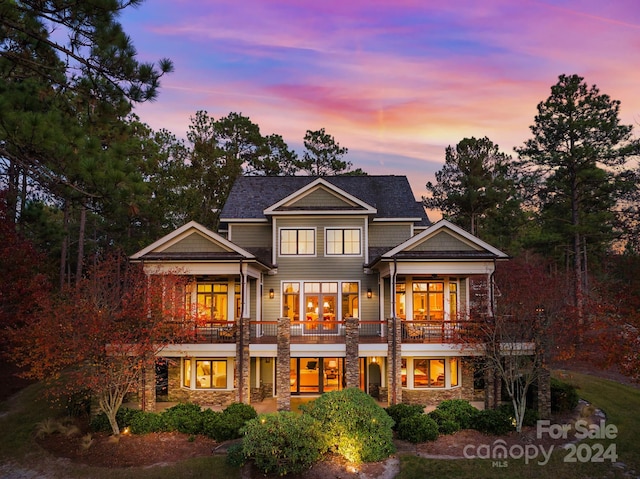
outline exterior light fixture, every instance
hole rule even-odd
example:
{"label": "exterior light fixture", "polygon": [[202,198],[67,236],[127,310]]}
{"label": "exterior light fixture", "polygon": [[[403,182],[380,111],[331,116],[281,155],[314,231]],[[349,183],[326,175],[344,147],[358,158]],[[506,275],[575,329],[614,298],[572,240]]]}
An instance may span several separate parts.
{"label": "exterior light fixture", "polygon": [[269,297],[270,299],[274,299],[274,290],[272,287],[269,291]]}
{"label": "exterior light fixture", "polygon": [[373,289],[369,288],[367,290],[367,298],[370,299],[372,298],[372,290]]}

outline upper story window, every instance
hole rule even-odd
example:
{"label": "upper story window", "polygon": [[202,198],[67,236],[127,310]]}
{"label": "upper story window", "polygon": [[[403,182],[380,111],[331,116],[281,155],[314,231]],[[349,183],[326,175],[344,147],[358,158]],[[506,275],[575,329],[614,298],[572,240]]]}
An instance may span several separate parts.
{"label": "upper story window", "polygon": [[197,314],[199,319],[206,322],[215,321],[223,321],[227,320],[227,306],[228,284],[215,283],[211,284],[197,284]]}
{"label": "upper story window", "polygon": [[361,255],[361,229],[326,229],[326,255]]}
{"label": "upper story window", "polygon": [[315,229],[280,229],[280,255],[315,255]]}
{"label": "upper story window", "polygon": [[444,320],[444,282],[413,282],[413,299],[414,319],[421,320]]}

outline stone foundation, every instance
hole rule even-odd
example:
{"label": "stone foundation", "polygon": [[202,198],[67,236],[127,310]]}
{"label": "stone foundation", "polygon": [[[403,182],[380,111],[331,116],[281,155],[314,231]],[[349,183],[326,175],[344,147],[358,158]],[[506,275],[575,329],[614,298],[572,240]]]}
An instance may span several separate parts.
{"label": "stone foundation", "polygon": [[436,390],[436,389],[423,390],[411,389],[403,389],[402,395],[403,403],[410,404],[415,404],[427,406],[435,406],[444,400],[455,399],[462,399],[472,402],[474,399],[473,391],[471,390],[460,387],[460,388]]}

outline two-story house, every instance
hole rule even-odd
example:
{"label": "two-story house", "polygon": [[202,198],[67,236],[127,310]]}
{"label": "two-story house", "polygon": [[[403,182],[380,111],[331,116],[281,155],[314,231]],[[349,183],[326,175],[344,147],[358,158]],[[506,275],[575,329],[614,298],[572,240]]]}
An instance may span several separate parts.
{"label": "two-story house", "polygon": [[[255,402],[275,395],[279,409],[288,409],[291,395],[314,395],[348,387],[358,387],[391,405],[400,402],[429,404],[446,398],[483,399],[474,371],[475,353],[460,345],[457,334],[469,325],[469,311],[490,315],[493,301],[492,278],[496,262],[508,257],[502,252],[445,220],[431,224],[404,176],[356,176],[239,177],[220,215],[219,232],[192,221],[132,256],[132,260],[143,261],[148,274],[175,270],[191,278],[184,296],[195,333],[194,343],[169,346],[162,351],[168,370],[168,399],[225,405],[234,401]],[[146,395],[148,407],[153,407],[155,396],[151,387]]]}

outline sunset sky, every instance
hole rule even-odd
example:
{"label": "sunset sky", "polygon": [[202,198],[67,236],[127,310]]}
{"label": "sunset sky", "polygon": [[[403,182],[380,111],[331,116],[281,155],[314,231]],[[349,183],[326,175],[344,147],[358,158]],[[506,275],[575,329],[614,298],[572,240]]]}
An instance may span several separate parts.
{"label": "sunset sky", "polygon": [[529,137],[538,102],[545,100],[560,74],[578,74],[621,103],[621,118],[625,124],[634,124],[636,136],[640,135],[640,2],[636,0],[566,0],[544,1],[512,0],[340,0],[148,0],[136,9],[128,9],[121,19],[126,32],[130,34],[142,61],[155,61],[167,56],[174,61],[175,71],[163,79],[158,101],[135,108],[139,117],[155,129],[165,128],[184,138],[192,115],[203,109],[216,119],[235,111],[249,117],[265,134],[278,133],[299,153],[306,130],[324,129],[349,150],[347,159],[370,174],[407,174],[417,197],[425,193],[424,186],[443,165],[445,148],[467,137],[488,137],[509,155]]}

